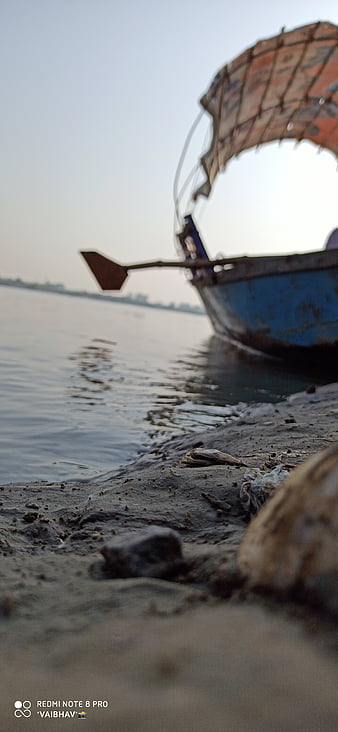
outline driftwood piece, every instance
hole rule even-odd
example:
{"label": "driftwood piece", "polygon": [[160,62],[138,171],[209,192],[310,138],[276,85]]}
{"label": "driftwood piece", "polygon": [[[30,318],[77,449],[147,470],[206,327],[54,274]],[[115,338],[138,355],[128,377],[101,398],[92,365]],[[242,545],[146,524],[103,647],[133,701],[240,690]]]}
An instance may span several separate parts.
{"label": "driftwood piece", "polygon": [[237,458],[229,454],[216,449],[204,448],[194,448],[187,453],[182,459],[182,463],[192,466],[204,466],[216,464],[226,464],[238,467],[247,465],[239,458]]}

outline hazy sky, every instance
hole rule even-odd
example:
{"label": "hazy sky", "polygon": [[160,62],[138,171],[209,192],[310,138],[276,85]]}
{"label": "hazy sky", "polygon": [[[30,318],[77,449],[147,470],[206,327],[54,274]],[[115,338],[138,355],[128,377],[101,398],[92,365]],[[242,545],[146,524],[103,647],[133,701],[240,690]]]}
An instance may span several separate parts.
{"label": "hazy sky", "polygon": [[[186,135],[199,110],[198,100],[219,68],[257,40],[319,19],[338,23],[338,0],[285,0],[279,4],[268,0],[119,0],[0,0],[1,112],[0,123],[0,224],[2,248],[1,276],[19,276],[28,280],[62,282],[70,288],[96,290],[96,284],[77,252],[82,248],[94,248],[124,263],[147,259],[175,257],[173,226],[173,179]],[[213,195],[201,209],[198,224],[211,255],[274,253],[321,248],[330,230],[338,224],[338,177],[336,159],[327,151],[318,155],[315,147],[304,142],[295,150],[292,142],[246,153],[228,165],[227,173],[219,177]],[[122,292],[146,292],[152,300],[198,302],[195,293],[181,273],[155,271],[131,274]],[[192,164],[198,159],[206,125],[192,148]]]}

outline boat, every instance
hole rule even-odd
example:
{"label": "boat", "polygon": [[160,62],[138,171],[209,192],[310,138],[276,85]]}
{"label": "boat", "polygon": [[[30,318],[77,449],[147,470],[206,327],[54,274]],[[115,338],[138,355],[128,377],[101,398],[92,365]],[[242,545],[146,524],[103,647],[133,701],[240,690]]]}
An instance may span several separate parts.
{"label": "boat", "polygon": [[[207,92],[200,101],[203,109],[210,115],[212,122],[211,145],[200,161],[205,178],[192,195],[195,200],[200,196],[209,197],[218,174],[224,171],[229,160],[243,151],[276,140],[293,139],[298,142],[309,140],[320,148],[330,150],[337,158],[338,150],[338,26],[325,22],[318,22],[301,27],[258,42],[217,72]],[[216,333],[242,345],[279,358],[295,359],[333,360],[338,354],[338,248],[327,249],[301,254],[239,258],[226,266],[193,270],[192,280],[206,309]],[[185,258],[209,258],[192,217],[187,215],[179,240]]]}
{"label": "boat", "polygon": [[[201,238],[190,214],[186,219],[185,226],[180,236],[182,248],[190,258],[198,253],[199,263],[192,271],[191,283],[197,290],[216,333],[234,343],[270,356],[299,362],[311,360],[313,366],[322,362],[331,368],[338,353],[338,248],[300,254],[236,258],[224,266],[201,268]],[[204,248],[206,263],[208,256]]]}
{"label": "boat", "polygon": [[[181,225],[177,236],[182,262],[152,262],[121,266],[96,252],[81,252],[104,290],[121,287],[130,269],[152,266],[184,266],[191,272],[190,281],[199,294],[216,334],[242,346],[273,357],[299,361],[311,359],[319,364],[334,363],[338,353],[338,243],[325,249],[299,254],[210,259],[191,213],[178,217]],[[219,173],[224,171],[229,160],[243,151],[277,140],[294,139],[297,143],[306,140],[338,157],[338,26],[327,22],[316,22],[286,32],[283,28],[277,36],[259,41],[217,72],[209,88],[200,101],[203,112],[210,115],[212,133],[210,147],[199,160],[204,179],[193,192],[192,200],[209,196]],[[175,192],[176,208],[179,196]]]}

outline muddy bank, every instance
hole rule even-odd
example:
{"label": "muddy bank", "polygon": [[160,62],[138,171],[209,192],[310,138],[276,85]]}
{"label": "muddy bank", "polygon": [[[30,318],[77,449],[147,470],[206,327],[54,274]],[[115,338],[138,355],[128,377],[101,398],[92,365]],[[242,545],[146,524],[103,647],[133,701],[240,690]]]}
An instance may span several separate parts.
{"label": "muddy bank", "polygon": [[[107,730],[117,726],[119,730],[245,730],[267,732],[286,730],[335,730],[337,721],[336,684],[336,620],[324,606],[263,595],[248,589],[236,569],[236,554],[250,520],[256,510],[250,489],[250,477],[290,471],[315,452],[338,441],[338,385],[333,385],[295,396],[281,404],[239,408],[223,426],[166,442],[115,475],[90,482],[36,483],[1,486],[0,499],[2,512],[0,535],[1,560],[0,625],[5,726],[9,730],[16,729],[23,720],[14,717],[14,700],[31,700],[32,729],[73,729],[75,718],[42,717],[36,704],[40,700],[107,700],[108,707],[87,707],[87,726],[93,730]],[[131,537],[154,525],[176,531],[182,542],[182,560],[172,572],[159,576],[115,578],[108,572],[101,549],[118,538]],[[237,459],[238,464],[187,465],[181,460],[189,451],[201,448],[219,449]]]}

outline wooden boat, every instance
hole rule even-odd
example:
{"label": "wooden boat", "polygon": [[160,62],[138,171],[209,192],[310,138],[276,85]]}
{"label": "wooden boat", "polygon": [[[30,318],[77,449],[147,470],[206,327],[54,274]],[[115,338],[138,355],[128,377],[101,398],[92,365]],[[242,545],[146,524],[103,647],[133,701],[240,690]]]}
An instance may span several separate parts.
{"label": "wooden boat", "polygon": [[[276,140],[294,139],[298,142],[304,139],[330,151],[337,157],[338,151],[338,26],[325,22],[311,24],[257,43],[219,71],[200,103],[212,119],[212,137],[210,147],[200,160],[205,179],[192,196],[196,199],[202,195],[208,198],[219,172],[223,172],[229,160],[244,150]],[[297,359],[311,355],[327,359],[338,355],[338,248],[321,251],[280,256],[239,259],[222,269],[217,268],[193,270],[192,284],[196,287],[216,332],[236,342],[274,356]],[[191,216],[187,215],[179,239],[185,258],[208,258]]]}
{"label": "wooden boat", "polygon": [[[290,359],[313,358],[326,363],[338,356],[338,248],[306,253],[278,256],[244,257],[210,260],[191,215],[181,216],[178,211],[178,219],[182,228],[178,238],[184,258],[181,262],[152,262],[130,265],[119,265],[95,252],[81,252],[103,289],[120,289],[129,270],[152,266],[178,266],[190,269],[192,284],[200,295],[216,333],[242,345],[270,355]],[[200,196],[208,197],[219,172],[223,172],[229,160],[243,151],[275,140],[292,139],[297,141],[308,140],[338,157],[338,26],[325,22],[317,22],[258,42],[217,73],[201,102],[202,108],[211,116],[212,132],[210,147],[199,161],[205,178],[192,195],[194,201]],[[180,195],[175,193],[176,210]]]}
{"label": "wooden boat", "polygon": [[191,216],[187,216],[185,227],[180,237],[183,250],[187,253],[187,243],[190,257],[194,251],[199,264],[192,271],[191,283],[196,287],[216,333],[242,345],[276,357],[292,360],[323,359],[331,364],[338,355],[338,249],[330,249],[301,254],[279,256],[241,257],[222,267],[200,267],[200,260],[204,258],[207,265],[208,258]]}

